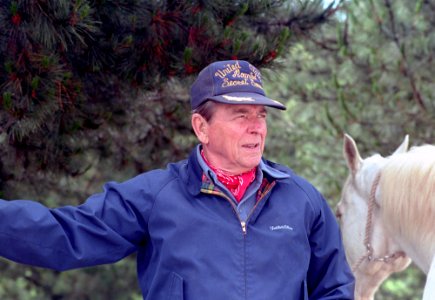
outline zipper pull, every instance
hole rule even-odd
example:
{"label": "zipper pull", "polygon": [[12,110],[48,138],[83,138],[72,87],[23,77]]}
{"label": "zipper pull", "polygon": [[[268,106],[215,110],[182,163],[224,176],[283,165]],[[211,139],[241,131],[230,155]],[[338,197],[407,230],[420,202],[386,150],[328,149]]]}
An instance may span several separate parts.
{"label": "zipper pull", "polygon": [[246,226],[246,222],[242,221],[241,220],[241,225],[243,234],[246,234],[247,230]]}

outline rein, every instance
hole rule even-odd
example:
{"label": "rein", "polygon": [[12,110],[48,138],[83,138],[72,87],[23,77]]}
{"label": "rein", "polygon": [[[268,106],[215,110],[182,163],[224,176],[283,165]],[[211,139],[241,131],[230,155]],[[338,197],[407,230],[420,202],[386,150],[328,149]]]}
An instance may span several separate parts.
{"label": "rein", "polygon": [[352,269],[353,273],[357,270],[363,261],[367,259],[370,262],[374,261],[375,262],[380,262],[389,263],[393,261],[399,257],[403,257],[405,254],[401,251],[379,257],[375,257],[373,253],[373,248],[371,244],[373,229],[373,224],[372,222],[373,218],[373,214],[374,208],[376,204],[376,191],[381,177],[381,173],[379,172],[376,177],[371,188],[366,222],[364,244],[366,248],[366,254],[360,257],[360,259],[353,265]]}

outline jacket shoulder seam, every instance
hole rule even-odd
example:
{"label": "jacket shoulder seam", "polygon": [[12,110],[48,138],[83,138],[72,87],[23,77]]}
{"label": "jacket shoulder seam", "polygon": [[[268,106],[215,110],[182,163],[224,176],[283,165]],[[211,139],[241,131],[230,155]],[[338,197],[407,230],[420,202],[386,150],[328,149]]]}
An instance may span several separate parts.
{"label": "jacket shoulder seam", "polygon": [[169,184],[174,181],[180,179],[174,176],[170,176],[173,177],[169,179],[155,192],[157,193],[153,193],[153,202],[152,207],[151,207],[149,216],[148,220],[150,219],[153,213],[156,202],[157,202],[158,196],[163,189]]}

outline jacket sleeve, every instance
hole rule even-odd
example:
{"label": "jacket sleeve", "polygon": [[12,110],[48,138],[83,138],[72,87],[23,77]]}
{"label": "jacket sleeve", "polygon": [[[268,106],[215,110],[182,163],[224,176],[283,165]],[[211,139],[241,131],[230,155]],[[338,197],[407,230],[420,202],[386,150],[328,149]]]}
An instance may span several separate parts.
{"label": "jacket sleeve", "polygon": [[311,248],[310,266],[307,276],[308,282],[309,298],[318,300],[335,299],[354,299],[354,278],[346,259],[339,228],[336,220],[332,212],[325,199],[316,191],[317,206],[318,211],[316,211],[309,236]]}
{"label": "jacket sleeve", "polygon": [[109,183],[105,185],[102,193],[94,195],[87,199],[85,203],[76,207],[68,206],[52,209],[46,207],[35,201],[21,200],[8,201],[0,200],[0,255],[16,262],[58,270],[63,270],[114,262],[134,252],[139,244],[146,242],[146,225],[148,216],[153,204],[153,200],[143,180],[139,176],[123,183]]}

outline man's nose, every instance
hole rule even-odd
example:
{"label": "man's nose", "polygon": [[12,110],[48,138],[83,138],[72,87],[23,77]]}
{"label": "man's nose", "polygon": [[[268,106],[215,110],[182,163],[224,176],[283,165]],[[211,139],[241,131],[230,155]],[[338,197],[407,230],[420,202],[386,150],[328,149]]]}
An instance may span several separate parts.
{"label": "man's nose", "polygon": [[263,119],[256,118],[252,118],[250,121],[248,128],[249,133],[259,133],[265,130],[265,124]]}

